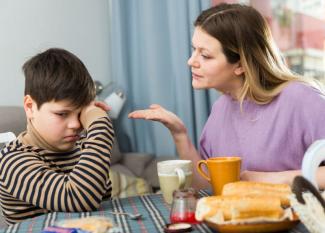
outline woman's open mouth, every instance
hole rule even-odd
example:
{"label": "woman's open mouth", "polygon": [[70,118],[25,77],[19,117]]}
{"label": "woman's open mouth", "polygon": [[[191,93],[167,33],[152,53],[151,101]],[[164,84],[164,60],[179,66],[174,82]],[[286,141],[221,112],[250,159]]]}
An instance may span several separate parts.
{"label": "woman's open mouth", "polygon": [[196,74],[192,72],[192,78],[196,80],[200,79],[204,76],[198,75]]}

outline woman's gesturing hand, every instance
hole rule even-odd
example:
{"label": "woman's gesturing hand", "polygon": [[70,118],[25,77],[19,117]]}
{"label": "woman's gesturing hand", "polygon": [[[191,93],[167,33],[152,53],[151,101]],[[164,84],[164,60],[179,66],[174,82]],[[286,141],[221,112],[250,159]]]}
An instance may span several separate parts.
{"label": "woman's gesturing hand", "polygon": [[166,126],[171,132],[171,134],[175,135],[176,134],[186,133],[186,129],[182,121],[173,113],[167,110],[161,106],[157,104],[152,104],[148,109],[142,110],[137,110],[130,113],[129,113],[128,117],[130,118],[137,119],[142,119],[156,121],[160,122]]}

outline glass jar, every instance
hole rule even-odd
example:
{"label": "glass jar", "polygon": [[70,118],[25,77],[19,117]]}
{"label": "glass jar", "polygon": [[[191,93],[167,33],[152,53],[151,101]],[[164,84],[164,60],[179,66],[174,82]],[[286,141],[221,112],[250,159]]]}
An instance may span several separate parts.
{"label": "glass jar", "polygon": [[170,218],[171,223],[175,223],[184,222],[194,224],[194,223],[198,223],[195,217],[196,204],[198,196],[196,191],[192,188],[188,188],[188,189],[175,190],[173,193],[173,200],[171,209]]}

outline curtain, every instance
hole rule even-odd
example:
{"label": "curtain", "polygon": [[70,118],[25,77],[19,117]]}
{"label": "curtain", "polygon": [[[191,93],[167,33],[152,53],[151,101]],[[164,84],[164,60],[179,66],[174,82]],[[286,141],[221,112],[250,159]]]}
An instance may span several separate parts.
{"label": "curtain", "polygon": [[202,10],[208,8],[211,4],[210,0],[111,0],[111,53],[112,80],[125,90],[127,97],[127,101],[118,119],[114,124],[121,151],[132,151],[152,153],[156,155],[176,155],[176,149],[169,131],[161,123],[142,120],[133,120],[127,118],[128,113],[134,110],[148,108],[150,104],[155,103],[159,104],[178,115],[183,121],[193,142],[197,146],[201,131],[207,119],[212,105],[218,95],[215,91],[211,92],[204,90],[197,91],[192,89],[190,68],[186,65],[191,53],[191,38],[194,27],[193,23],[195,19]]}

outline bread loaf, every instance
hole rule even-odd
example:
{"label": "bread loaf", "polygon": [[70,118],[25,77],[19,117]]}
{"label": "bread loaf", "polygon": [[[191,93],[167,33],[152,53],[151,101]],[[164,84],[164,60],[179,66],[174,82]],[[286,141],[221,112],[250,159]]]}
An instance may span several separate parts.
{"label": "bread loaf", "polygon": [[256,218],[261,218],[274,221],[280,219],[283,215],[284,212],[281,206],[280,199],[275,197],[256,195],[247,195],[243,196],[235,195],[230,195],[226,196],[217,196],[205,197],[200,199],[197,204],[196,215],[196,219],[200,221],[208,219],[214,219],[216,222],[231,221],[247,219]]}
{"label": "bread loaf", "polygon": [[238,182],[230,183],[225,185],[223,188],[222,194],[223,196],[234,195],[256,195],[271,196],[279,198],[281,202],[281,206],[284,207],[290,206],[289,196],[292,192],[290,186],[286,184],[278,184],[264,183],[256,182],[240,181]]}

